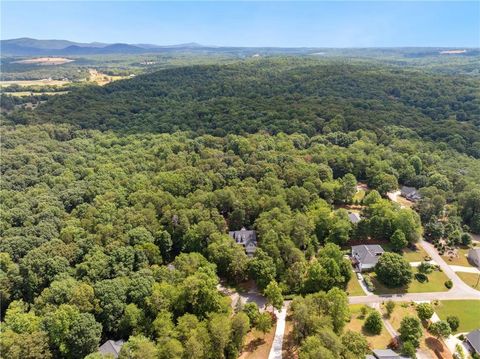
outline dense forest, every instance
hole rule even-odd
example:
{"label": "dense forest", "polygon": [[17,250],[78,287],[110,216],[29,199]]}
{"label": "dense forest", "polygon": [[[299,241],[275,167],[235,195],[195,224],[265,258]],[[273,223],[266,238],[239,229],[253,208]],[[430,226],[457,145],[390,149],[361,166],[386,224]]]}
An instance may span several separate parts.
{"label": "dense forest", "polygon": [[[128,339],[121,352],[121,358],[236,358],[249,328],[267,331],[273,321],[268,311],[261,313],[255,304],[232,308],[229,298],[216,289],[220,279],[233,286],[252,278],[275,307],[284,295],[302,294],[292,302],[296,336],[302,358],[312,358],[320,352],[324,358],[359,358],[369,351],[364,336],[343,329],[349,315],[345,287],[352,273],[343,251],[357,239],[391,243],[399,250],[418,240],[421,235],[460,241],[465,231],[480,232],[480,162],[447,146],[421,140],[413,130],[392,126],[383,128],[381,136],[372,131],[335,132],[311,136],[301,133],[212,136],[178,132],[171,134],[138,133],[129,135],[83,129],[68,124],[2,125],[0,280],[2,312],[5,319],[0,337],[1,352],[8,358],[82,358],[95,350],[104,339]],[[420,187],[423,196],[415,211],[384,199],[386,192],[396,189],[401,183]],[[256,229],[260,245],[252,259],[226,233],[244,227]],[[349,221],[345,205],[362,204],[362,220],[356,224]],[[371,189],[362,200],[355,199],[357,181],[363,181]],[[94,352],[89,358],[102,357]]]}
{"label": "dense forest", "polygon": [[53,98],[33,112],[16,112],[9,117],[12,122],[22,124],[44,122],[69,123],[85,128],[105,130],[110,129],[128,133],[189,131],[223,136],[229,133],[253,133],[264,130],[270,133],[304,133],[310,136],[340,131],[351,131],[370,128],[380,134],[385,126],[398,125],[412,129],[423,138],[435,140],[476,157],[480,157],[480,108],[477,77],[428,72],[409,67],[390,66],[355,60],[313,60],[292,58],[251,60],[225,65],[186,66],[138,76],[134,79],[114,82],[104,87],[80,88],[64,96]]}
{"label": "dense forest", "polygon": [[[365,336],[344,329],[349,317],[347,285],[354,272],[345,255],[354,243],[379,243],[389,248],[378,267],[377,278],[387,286],[400,286],[412,279],[410,265],[398,254],[424,237],[438,245],[470,244],[470,233],[480,233],[480,107],[477,76],[471,61],[463,64],[470,76],[453,70],[455,61],[425,67],[422,53],[409,59],[390,58],[381,60],[277,57],[235,61],[225,56],[223,64],[208,64],[213,58],[203,57],[198,65],[184,64],[192,59],[170,59],[156,65],[170,68],[103,85],[71,85],[65,95],[34,94],[26,98],[2,96],[0,211],[0,353],[8,359],[73,358],[103,359],[96,349],[103,341],[125,339],[119,358],[186,359],[237,358],[251,329],[267,333],[276,320],[270,309],[282,307],[284,297],[290,299],[294,338],[300,358],[361,358],[370,351]],[[241,288],[248,280],[266,297],[267,305],[261,309],[254,303],[237,305],[222,288]],[[255,230],[259,246],[251,258],[227,233],[244,227]],[[388,199],[387,194],[403,185],[417,188],[422,197],[410,209]],[[34,110],[19,108],[25,103],[40,103]],[[359,214],[359,222],[350,220],[352,210]],[[391,268],[401,268],[401,275],[391,274]]]}

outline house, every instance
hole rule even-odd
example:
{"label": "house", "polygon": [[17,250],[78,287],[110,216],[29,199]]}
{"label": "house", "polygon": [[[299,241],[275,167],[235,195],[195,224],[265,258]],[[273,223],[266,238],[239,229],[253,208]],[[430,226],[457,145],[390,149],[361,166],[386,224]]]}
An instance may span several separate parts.
{"label": "house", "polygon": [[479,268],[480,268],[480,248],[473,248],[469,250],[468,255],[468,260],[473,264]]}
{"label": "house", "polygon": [[352,246],[351,253],[351,257],[353,265],[361,272],[367,270],[373,269],[377,263],[379,258],[384,252],[383,248],[379,245],[358,245],[356,246]]}
{"label": "house", "polygon": [[413,187],[402,186],[401,189],[401,196],[413,202],[415,202],[421,199],[421,196],[417,189]]}
{"label": "house", "polygon": [[390,349],[376,349],[372,351],[373,355],[368,355],[367,354],[366,359],[408,359],[408,357],[402,356]]}
{"label": "house", "polygon": [[469,345],[474,353],[480,354],[480,329],[476,329],[466,335],[466,340]]}
{"label": "house", "polygon": [[351,223],[356,224],[359,222],[360,222],[361,218],[360,214],[354,212],[350,212],[348,215],[348,217]]}
{"label": "house", "polygon": [[121,348],[124,344],[124,340],[120,340],[116,341],[112,340],[107,340],[105,343],[100,346],[98,350],[101,354],[113,356],[113,358],[118,358]]}
{"label": "house", "polygon": [[243,227],[238,231],[230,231],[229,234],[235,241],[236,243],[241,245],[244,247],[245,251],[248,256],[253,256],[256,250],[257,245],[256,232],[253,230],[248,230]]}

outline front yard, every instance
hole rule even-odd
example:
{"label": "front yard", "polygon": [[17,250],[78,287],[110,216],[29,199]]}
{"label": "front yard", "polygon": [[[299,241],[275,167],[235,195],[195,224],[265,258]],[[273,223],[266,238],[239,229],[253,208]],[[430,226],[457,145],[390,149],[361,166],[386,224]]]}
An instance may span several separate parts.
{"label": "front yard", "polygon": [[248,333],[246,337],[244,346],[243,351],[239,357],[239,359],[259,359],[268,358],[270,350],[272,346],[273,340],[275,335],[276,325],[273,325],[271,329],[268,333],[264,334],[258,330],[254,329]]}
{"label": "front yard", "polygon": [[471,331],[480,327],[480,300],[450,300],[448,301],[442,301],[438,302],[438,304],[434,306],[435,311],[442,320],[446,320],[447,316],[457,316],[460,320],[460,325],[457,332],[467,332]]}
{"label": "front yard", "polygon": [[366,295],[359,283],[355,273],[352,273],[352,276],[350,280],[347,285],[346,289],[347,295],[352,296],[362,296]]}
{"label": "front yard", "polygon": [[480,290],[480,274],[463,272],[456,272],[456,273],[461,280],[468,285],[473,288],[477,290]]}
{"label": "front yard", "polygon": [[[389,288],[380,282],[376,277],[375,273],[370,274],[372,282],[375,287],[374,294],[380,295],[385,294],[415,293],[434,292],[443,292],[448,290],[445,286],[445,282],[449,278],[442,272],[438,271],[434,271],[428,275],[428,281],[420,282],[414,277],[412,281],[408,287]],[[417,273],[416,267],[412,272]]]}

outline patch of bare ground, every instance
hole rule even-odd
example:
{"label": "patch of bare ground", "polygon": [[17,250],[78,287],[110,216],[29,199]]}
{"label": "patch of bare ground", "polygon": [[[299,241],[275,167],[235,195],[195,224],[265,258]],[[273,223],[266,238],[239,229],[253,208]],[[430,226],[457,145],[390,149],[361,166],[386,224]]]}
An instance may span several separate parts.
{"label": "patch of bare ground", "polygon": [[35,58],[27,59],[16,61],[13,63],[28,64],[50,65],[59,65],[75,61],[72,59],[65,58],[59,57],[42,57],[40,58]]}
{"label": "patch of bare ground", "polygon": [[286,318],[286,322],[285,326],[284,337],[282,348],[283,357],[285,358],[298,359],[298,348],[295,342],[294,334],[293,329],[293,323],[290,312]]}
{"label": "patch of bare ground", "polygon": [[261,332],[254,329],[247,334],[244,347],[242,352],[238,359],[263,359],[268,358],[269,353],[272,346],[273,340],[275,336],[276,326],[275,324],[268,333],[264,334]]}

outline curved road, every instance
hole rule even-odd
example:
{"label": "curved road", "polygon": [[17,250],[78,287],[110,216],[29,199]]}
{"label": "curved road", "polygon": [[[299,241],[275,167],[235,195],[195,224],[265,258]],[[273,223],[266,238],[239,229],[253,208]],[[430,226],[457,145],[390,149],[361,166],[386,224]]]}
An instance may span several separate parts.
{"label": "curved road", "polygon": [[453,269],[444,261],[432,244],[431,244],[423,240],[419,243],[431,258],[439,265],[442,270],[453,283],[453,287],[449,291],[443,292],[419,293],[394,294],[390,295],[379,295],[359,296],[349,297],[349,302],[352,304],[366,304],[382,302],[386,300],[401,301],[421,301],[444,300],[461,300],[480,299],[480,291],[478,291],[465,284],[457,275]]}

